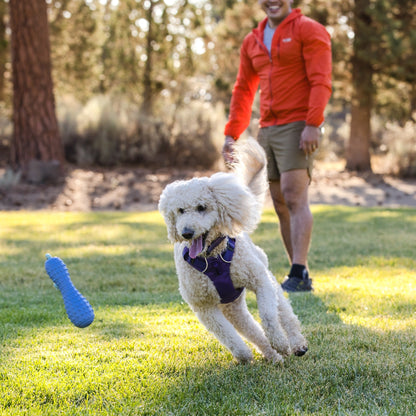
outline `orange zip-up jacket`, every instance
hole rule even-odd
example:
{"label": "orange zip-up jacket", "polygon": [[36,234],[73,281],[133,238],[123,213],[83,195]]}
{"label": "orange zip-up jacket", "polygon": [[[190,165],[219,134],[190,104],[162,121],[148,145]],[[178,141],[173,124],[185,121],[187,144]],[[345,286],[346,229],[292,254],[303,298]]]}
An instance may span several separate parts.
{"label": "orange zip-up jacket", "polygon": [[253,99],[260,84],[260,127],[286,124],[292,122],[305,120],[307,125],[320,126],[324,120],[324,111],[331,94],[331,74],[332,66],[330,37],[323,25],[301,14],[300,9],[293,9],[291,13],[278,25],[273,36],[270,55],[263,41],[264,28],[267,23],[267,18],[260,22],[257,28],[246,36],[241,47],[239,72],[233,90],[230,109],[229,120],[225,128],[225,134],[237,139],[249,125],[251,118]]}

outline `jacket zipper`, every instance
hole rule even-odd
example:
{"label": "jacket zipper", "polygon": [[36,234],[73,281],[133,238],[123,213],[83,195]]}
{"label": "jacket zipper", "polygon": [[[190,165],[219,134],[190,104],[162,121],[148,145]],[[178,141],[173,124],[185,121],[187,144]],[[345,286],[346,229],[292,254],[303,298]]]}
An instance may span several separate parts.
{"label": "jacket zipper", "polygon": [[[268,50],[265,46],[263,42],[259,42],[261,41],[255,35],[255,39],[261,49],[263,49],[267,54],[269,58],[270,65],[269,76],[269,89],[270,93],[269,108],[270,113],[275,119],[277,123],[278,118],[276,114],[274,113],[272,105],[273,103],[273,96],[272,83],[273,61],[271,53],[271,51],[270,50],[270,54]],[[280,40],[278,43],[278,57],[280,60]]]}

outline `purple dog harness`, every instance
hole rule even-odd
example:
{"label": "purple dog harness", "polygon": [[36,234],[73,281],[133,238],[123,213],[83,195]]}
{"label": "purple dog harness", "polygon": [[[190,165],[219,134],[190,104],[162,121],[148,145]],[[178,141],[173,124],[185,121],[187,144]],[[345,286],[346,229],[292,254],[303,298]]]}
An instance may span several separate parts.
{"label": "purple dog harness", "polygon": [[[230,276],[230,268],[235,246],[235,239],[227,237],[227,248],[217,257],[209,257],[199,256],[193,259],[189,255],[189,248],[185,247],[183,251],[183,256],[184,260],[197,270],[207,275],[214,285],[218,293],[223,304],[232,302],[238,298],[244,289],[245,288],[235,288]],[[220,237],[212,243],[207,250],[207,255],[209,255],[213,249],[221,243],[226,237]]]}

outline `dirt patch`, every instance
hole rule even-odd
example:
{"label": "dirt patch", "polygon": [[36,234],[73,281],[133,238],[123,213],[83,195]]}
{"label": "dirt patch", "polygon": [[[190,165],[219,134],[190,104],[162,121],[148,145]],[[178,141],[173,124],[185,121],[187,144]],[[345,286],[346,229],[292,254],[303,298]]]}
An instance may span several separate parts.
{"label": "dirt patch", "polygon": [[377,173],[377,163],[374,168],[376,173],[366,173],[348,172],[344,170],[344,162],[328,163],[317,163],[314,175],[310,190],[310,199],[312,204],[325,204],[372,207],[373,206],[380,206],[393,208],[403,206],[416,207],[416,179],[400,179],[381,173]]}
{"label": "dirt patch", "polygon": [[[0,187],[0,210],[42,210],[65,211],[97,211],[101,210],[146,211],[156,209],[160,194],[166,185],[174,180],[211,175],[214,171],[200,171],[173,169],[157,169],[153,170],[140,168],[84,169],[68,166],[66,178],[59,183],[38,185],[20,183],[11,187]],[[379,173],[358,174],[344,171],[342,162],[332,163],[316,162],[313,180],[310,187],[310,200],[312,204],[326,204],[354,206],[377,206],[390,207],[409,206],[416,207],[416,179],[402,180]],[[0,169],[0,178],[4,173],[4,169]],[[269,207],[271,203],[269,198],[266,203]]]}

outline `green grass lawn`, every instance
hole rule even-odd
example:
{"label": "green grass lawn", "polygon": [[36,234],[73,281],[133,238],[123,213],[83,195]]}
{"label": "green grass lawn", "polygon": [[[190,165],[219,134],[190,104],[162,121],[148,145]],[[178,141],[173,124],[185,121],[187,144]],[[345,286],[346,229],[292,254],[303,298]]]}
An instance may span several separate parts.
{"label": "green grass lawn", "polygon": [[[415,415],[416,408],[416,209],[377,209],[313,206],[315,221],[310,259],[310,266],[315,288],[313,294],[291,294],[292,305],[303,325],[311,349],[303,358],[289,357],[283,366],[268,365],[257,353],[254,364],[237,366],[229,353],[200,324],[178,293],[171,246],[167,240],[164,222],[158,213],[94,213],[0,212],[0,415],[261,415]],[[61,296],[43,270],[46,252],[62,258],[68,266],[73,283],[94,307],[96,318],[90,327],[78,330],[67,318]],[[288,267],[273,211],[266,211],[253,238],[268,254],[271,268],[278,281],[282,281]],[[257,317],[255,297],[248,294],[249,307]]]}

